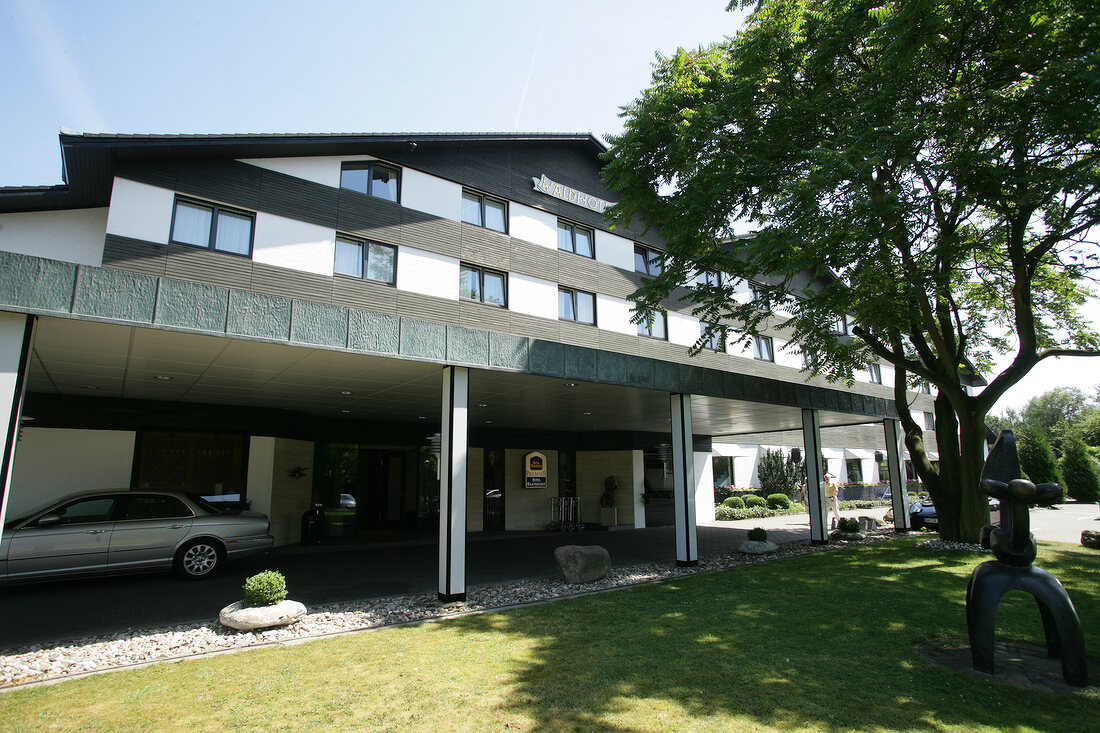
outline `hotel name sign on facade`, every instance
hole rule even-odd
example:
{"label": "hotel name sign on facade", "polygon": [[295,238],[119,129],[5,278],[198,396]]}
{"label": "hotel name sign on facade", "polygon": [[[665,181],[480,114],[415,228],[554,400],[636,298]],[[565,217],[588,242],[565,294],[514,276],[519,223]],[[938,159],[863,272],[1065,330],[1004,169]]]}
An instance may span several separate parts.
{"label": "hotel name sign on facade", "polygon": [[613,205],[613,203],[553,181],[543,174],[538,178],[532,178],[535,190],[567,202],[602,214],[609,207]]}

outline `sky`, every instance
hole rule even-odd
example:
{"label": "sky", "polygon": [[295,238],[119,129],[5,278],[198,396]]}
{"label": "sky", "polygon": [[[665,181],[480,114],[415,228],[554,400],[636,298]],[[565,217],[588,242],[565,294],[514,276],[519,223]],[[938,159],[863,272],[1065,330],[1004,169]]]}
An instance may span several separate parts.
{"label": "sky", "polygon": [[[0,186],[53,184],[62,182],[58,130],[119,133],[412,132],[589,132],[601,138],[621,131],[620,108],[639,96],[649,83],[656,52],[667,56],[680,47],[693,48],[735,34],[744,14],[725,12],[726,0],[553,0],[379,1],[191,0],[185,3],[118,0],[0,0],[0,157]],[[1000,401],[994,411],[1020,406],[1030,397],[1058,386],[1077,386],[1092,395],[1100,379],[1100,358],[1045,361]],[[1100,306],[1089,313],[1100,322]]]}

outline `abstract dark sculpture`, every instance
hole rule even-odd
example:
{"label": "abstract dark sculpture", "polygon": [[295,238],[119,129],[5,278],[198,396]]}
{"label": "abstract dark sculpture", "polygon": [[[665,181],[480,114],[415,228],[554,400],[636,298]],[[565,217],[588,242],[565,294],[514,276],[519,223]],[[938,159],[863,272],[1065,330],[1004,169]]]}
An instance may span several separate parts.
{"label": "abstract dark sculpture", "polygon": [[1062,496],[1062,487],[1057,484],[1035,484],[1021,477],[1014,436],[1011,430],[1004,430],[987,459],[981,480],[983,492],[1001,501],[1001,527],[984,527],[981,544],[992,549],[997,559],[978,565],[974,570],[967,588],[966,609],[973,669],[990,674],[994,673],[994,630],[997,607],[1003,594],[1010,590],[1020,590],[1035,596],[1041,615],[1049,657],[1060,659],[1064,680],[1072,686],[1087,686],[1087,675],[1082,627],[1075,609],[1063,586],[1053,575],[1032,565],[1037,549],[1035,538],[1030,532],[1029,504],[1050,505]]}

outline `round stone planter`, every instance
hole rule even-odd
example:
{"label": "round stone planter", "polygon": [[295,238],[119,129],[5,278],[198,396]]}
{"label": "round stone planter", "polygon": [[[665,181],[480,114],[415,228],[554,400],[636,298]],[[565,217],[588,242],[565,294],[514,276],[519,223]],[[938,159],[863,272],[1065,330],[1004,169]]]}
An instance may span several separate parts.
{"label": "round stone planter", "polygon": [[761,541],[747,540],[738,547],[739,551],[746,554],[764,554],[774,552],[778,550],[778,545],[769,541]]}
{"label": "round stone planter", "polygon": [[268,606],[246,606],[242,600],[229,605],[222,609],[219,614],[219,620],[222,625],[241,631],[247,631],[288,625],[296,621],[306,613],[306,608],[302,603],[291,600],[285,600],[279,603]]}

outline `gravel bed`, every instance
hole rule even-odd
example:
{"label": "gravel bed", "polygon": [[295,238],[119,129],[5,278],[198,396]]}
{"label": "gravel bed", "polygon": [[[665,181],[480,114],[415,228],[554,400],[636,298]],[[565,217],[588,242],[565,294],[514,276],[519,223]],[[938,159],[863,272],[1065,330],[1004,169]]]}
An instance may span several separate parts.
{"label": "gravel bed", "polygon": [[215,620],[88,637],[53,646],[33,645],[0,653],[0,689],[127,667],[255,646],[285,643],[347,632],[519,606],[722,569],[833,550],[846,545],[878,542],[898,536],[891,530],[877,530],[861,541],[816,545],[803,541],[780,545],[776,552],[763,555],[749,555],[736,552],[724,555],[702,557],[696,567],[678,567],[672,562],[651,563],[613,569],[604,579],[583,585],[572,585],[555,578],[518,581],[468,588],[466,601],[443,604],[434,594],[420,594],[320,605],[290,626],[260,631],[240,632],[223,627]]}
{"label": "gravel bed", "polygon": [[979,544],[954,541],[948,541],[940,539],[933,539],[918,544],[917,547],[921,549],[925,549],[943,551],[955,551],[991,554],[991,550],[985,549]]}

